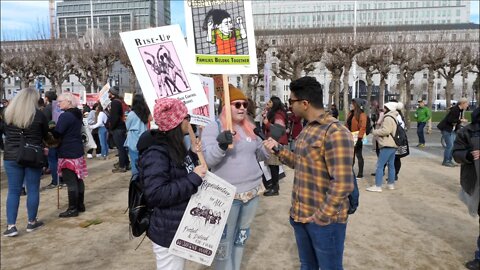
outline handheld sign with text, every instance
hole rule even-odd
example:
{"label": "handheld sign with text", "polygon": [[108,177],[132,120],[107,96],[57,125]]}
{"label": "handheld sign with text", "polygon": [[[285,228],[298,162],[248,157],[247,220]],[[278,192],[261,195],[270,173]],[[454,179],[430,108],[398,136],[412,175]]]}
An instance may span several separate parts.
{"label": "handheld sign with text", "polygon": [[189,44],[189,48],[192,52],[193,57],[189,59],[193,67],[192,72],[204,74],[257,74],[257,63],[251,2],[242,0],[217,0],[215,1],[184,1],[187,36]]}
{"label": "handheld sign with text", "polygon": [[191,118],[190,123],[201,126],[205,126],[212,121],[215,121],[214,100],[214,80],[209,77],[199,76],[201,80],[205,93],[208,99],[208,104],[194,109],[190,112]]}
{"label": "handheld sign with text", "polygon": [[215,175],[207,171],[207,174],[197,193],[191,197],[173,240],[169,248],[169,252],[177,256],[209,266],[213,262],[219,243],[221,239],[236,191],[236,187]]}
{"label": "handheld sign with text", "polygon": [[189,53],[180,28],[177,24],[168,26],[119,33],[143,92],[146,101],[152,113],[156,99],[168,98],[176,98],[184,102],[188,109],[193,109],[207,104],[208,102],[199,78],[191,74],[191,66],[188,65]]}

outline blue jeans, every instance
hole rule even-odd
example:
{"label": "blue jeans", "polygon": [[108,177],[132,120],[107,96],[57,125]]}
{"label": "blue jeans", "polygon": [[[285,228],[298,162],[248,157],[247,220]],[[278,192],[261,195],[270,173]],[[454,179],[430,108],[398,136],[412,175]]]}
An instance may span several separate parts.
{"label": "blue jeans", "polygon": [[107,129],[103,126],[102,126],[98,128],[98,134],[100,142],[101,148],[101,155],[104,157],[108,156],[108,153],[109,149],[107,141],[108,137],[108,133]]}
{"label": "blue jeans", "polygon": [[442,131],[442,137],[444,140],[446,144],[445,151],[444,149],[444,154],[443,163],[450,163],[452,162],[452,158],[453,144],[455,140],[456,136],[456,134],[454,131],[450,132],[446,131]]}
{"label": "blue jeans", "polygon": [[375,183],[377,187],[381,187],[383,182],[384,167],[388,162],[388,182],[389,184],[393,184],[395,180],[395,156],[396,148],[393,148],[385,147],[380,149],[377,164],[375,179]]}
{"label": "blue jeans", "polygon": [[338,223],[334,223],[324,226],[317,225],[316,223],[299,223],[290,218],[290,223],[294,230],[301,265],[300,270],[343,270],[343,256],[346,231],[346,224]]}
{"label": "blue jeans", "polygon": [[119,167],[122,168],[127,168],[128,163],[129,165],[129,160],[126,148],[125,149],[124,145],[126,138],[126,130],[124,129],[116,129],[112,131],[113,135],[113,139],[117,148],[119,157]]}
{"label": "blue jeans", "polygon": [[250,234],[250,226],[255,216],[256,210],[258,206],[259,198],[258,196],[245,203],[239,200],[234,200],[232,205],[222,237],[215,257],[215,270],[239,270],[240,268],[245,244]]}
{"label": "blue jeans", "polygon": [[57,149],[55,148],[49,148],[48,153],[47,160],[48,158],[48,165],[51,172],[52,179],[51,184],[57,185],[58,183],[58,174],[57,170],[58,162]]}
{"label": "blue jeans", "polygon": [[8,181],[8,191],[6,204],[7,220],[7,225],[12,225],[16,224],[22,186],[25,180],[27,192],[27,201],[26,201],[28,217],[28,221],[33,221],[37,218],[37,214],[39,205],[39,194],[40,180],[42,169],[38,168],[24,167],[20,165],[15,161],[11,160],[4,160],[4,165]]}
{"label": "blue jeans", "polygon": [[419,139],[419,144],[425,144],[424,129],[426,125],[426,122],[418,122],[417,125],[417,135]]}
{"label": "blue jeans", "polygon": [[139,173],[138,172],[137,163],[136,163],[138,159],[139,153],[138,151],[135,151],[129,148],[129,154],[131,165],[131,170],[132,176]]}

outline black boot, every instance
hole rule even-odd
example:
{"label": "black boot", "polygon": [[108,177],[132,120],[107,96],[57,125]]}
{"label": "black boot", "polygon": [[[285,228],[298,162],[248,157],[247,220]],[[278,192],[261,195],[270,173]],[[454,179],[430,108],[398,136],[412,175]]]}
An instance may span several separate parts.
{"label": "black boot", "polygon": [[75,217],[78,216],[77,203],[78,205],[78,198],[76,192],[69,191],[68,194],[69,207],[68,208],[65,212],[60,213],[59,216],[61,218]]}
{"label": "black boot", "polygon": [[276,184],[274,184],[272,188],[268,190],[264,193],[264,196],[278,196],[279,194],[279,187],[278,183]]}
{"label": "black boot", "polygon": [[78,200],[78,204],[77,208],[78,212],[85,212],[84,197],[84,192],[79,192]]}

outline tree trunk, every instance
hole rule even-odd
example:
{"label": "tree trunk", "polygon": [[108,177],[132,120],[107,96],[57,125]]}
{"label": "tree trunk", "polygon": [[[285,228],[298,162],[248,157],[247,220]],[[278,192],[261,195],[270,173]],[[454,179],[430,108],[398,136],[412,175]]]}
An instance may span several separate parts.
{"label": "tree trunk", "polygon": [[449,77],[447,77],[446,80],[447,82],[445,90],[446,102],[446,107],[449,108],[451,107],[451,95],[453,88],[453,78]]}
{"label": "tree trunk", "polygon": [[332,80],[335,91],[334,96],[334,102],[337,108],[340,108],[339,104],[340,100],[340,78],[341,74],[339,75],[340,72],[337,72],[336,74],[332,76]]}
{"label": "tree trunk", "polygon": [[[429,68],[428,71],[427,90],[427,104],[425,104],[430,110],[433,108],[434,100],[436,100],[436,96],[434,99],[433,92],[434,82],[435,76],[433,68]],[[428,121],[427,128],[427,134],[430,134],[432,130],[432,120],[431,117]]]}
{"label": "tree trunk", "polygon": [[398,81],[397,86],[397,91],[399,95],[399,98],[397,100],[401,101],[405,100],[405,94],[406,82],[405,73],[403,72],[401,72],[400,80]]}
{"label": "tree trunk", "polygon": [[350,67],[351,67],[350,63],[345,63],[344,67],[343,76],[343,109],[345,118],[348,114],[349,110],[349,75]]}
{"label": "tree trunk", "polygon": [[467,84],[468,72],[461,72],[463,73],[462,76],[462,97],[466,97],[468,96],[467,91]]}
{"label": "tree trunk", "polygon": [[381,76],[379,88],[379,94],[378,101],[380,110],[381,109],[383,109],[385,97],[385,90],[386,82],[385,77],[386,76],[382,75]]}
{"label": "tree trunk", "polygon": [[135,88],[136,82],[136,78],[135,74],[133,70],[133,68],[128,68],[129,72],[129,85],[131,93],[136,94],[136,86]]}
{"label": "tree trunk", "polygon": [[296,67],[295,65],[293,76],[291,79],[291,81],[301,78],[303,69],[303,66],[299,65],[297,65]]}
{"label": "tree trunk", "polygon": [[411,86],[411,80],[413,79],[413,75],[409,76],[406,76],[405,85],[405,98],[402,102],[404,103],[404,107],[405,115],[404,114],[405,122],[406,122],[405,125],[409,130],[410,126],[410,119],[409,119],[411,103],[411,95],[412,91]]}
{"label": "tree trunk", "polygon": [[373,76],[372,72],[367,71],[366,73],[367,89],[367,104],[368,104],[365,109],[365,111],[367,114],[368,116],[370,113],[370,108],[371,98],[373,87],[373,82],[372,78]]}
{"label": "tree trunk", "polygon": [[241,75],[242,81],[242,88],[246,95],[248,99],[249,98],[253,100],[252,97],[252,89],[249,84],[250,79],[250,75]]}

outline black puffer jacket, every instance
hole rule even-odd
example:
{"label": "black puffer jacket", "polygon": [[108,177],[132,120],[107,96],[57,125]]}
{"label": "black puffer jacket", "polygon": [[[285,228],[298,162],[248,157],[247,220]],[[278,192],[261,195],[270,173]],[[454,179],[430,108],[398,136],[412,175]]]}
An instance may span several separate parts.
{"label": "black puffer jacket", "polygon": [[[24,134],[27,143],[44,146],[42,140],[46,138],[48,131],[48,122],[45,116],[41,111],[37,109],[32,124],[28,128],[24,129]],[[13,125],[5,125],[5,145],[4,160],[16,160],[20,143],[21,136],[20,135],[21,129]]]}
{"label": "black puffer jacket", "polygon": [[169,155],[167,145],[156,139],[154,135],[155,131],[148,131],[143,133],[138,142],[137,147],[141,155],[139,159],[139,169],[143,176],[145,193],[148,206],[154,209],[150,220],[150,224],[147,235],[153,242],[163,247],[169,247],[177,230],[189,200],[192,195],[196,193],[203,180],[193,171],[195,164],[198,160],[197,156],[190,151],[185,161],[185,166],[180,166],[176,165]]}
{"label": "black puffer jacket", "polygon": [[461,185],[464,191],[470,195],[474,192],[476,182],[480,181],[480,176],[478,173],[480,170],[480,160],[474,161],[471,152],[474,150],[480,150],[480,108],[477,108],[472,114],[472,123],[459,130],[456,139],[454,143],[453,154],[455,161],[461,164]]}

